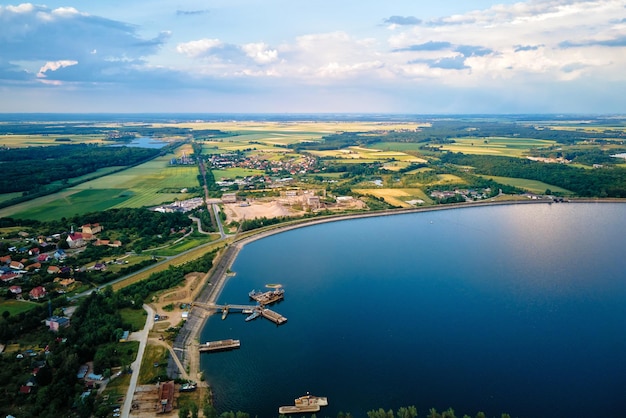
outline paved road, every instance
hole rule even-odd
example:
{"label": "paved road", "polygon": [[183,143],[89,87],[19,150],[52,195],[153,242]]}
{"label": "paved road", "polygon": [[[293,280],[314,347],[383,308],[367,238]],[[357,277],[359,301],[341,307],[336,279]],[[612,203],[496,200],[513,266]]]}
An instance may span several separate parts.
{"label": "paved road", "polygon": [[145,304],[142,306],[146,311],[148,316],[143,330],[136,332],[131,335],[130,339],[135,340],[140,342],[136,360],[131,365],[132,372],[130,384],[126,394],[123,406],[121,410],[121,417],[125,418],[129,417],[132,406],[133,399],[136,388],[143,356],[147,345],[149,332],[152,328],[154,324],[154,312],[152,308]]}

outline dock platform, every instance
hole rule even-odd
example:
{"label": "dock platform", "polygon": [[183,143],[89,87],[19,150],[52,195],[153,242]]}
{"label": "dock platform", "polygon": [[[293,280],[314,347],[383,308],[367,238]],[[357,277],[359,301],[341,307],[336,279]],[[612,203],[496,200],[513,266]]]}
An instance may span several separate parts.
{"label": "dock platform", "polygon": [[286,322],[287,322],[287,318],[269,309],[262,309],[261,311],[261,315],[265,318],[270,320],[278,325],[280,325]]}
{"label": "dock platform", "polygon": [[269,305],[277,302],[284,299],[284,289],[281,288],[265,292],[258,292],[254,290],[249,293],[250,299],[254,300],[261,305]]}
{"label": "dock platform", "polygon": [[240,348],[240,340],[229,339],[225,340],[213,341],[207,342],[199,347],[199,352],[213,352],[231,350],[236,348]]}

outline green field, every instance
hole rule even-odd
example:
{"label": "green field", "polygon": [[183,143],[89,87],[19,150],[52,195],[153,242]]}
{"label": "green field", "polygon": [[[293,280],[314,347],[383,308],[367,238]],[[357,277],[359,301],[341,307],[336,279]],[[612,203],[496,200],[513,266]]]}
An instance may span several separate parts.
{"label": "green field", "polygon": [[459,152],[467,154],[508,156],[511,157],[522,157],[526,155],[530,149],[549,147],[555,145],[555,141],[523,138],[490,137],[486,138],[472,137],[466,138],[454,138],[455,143],[442,145],[442,149],[454,152]]}
{"label": "green field", "polygon": [[493,176],[484,176],[499,183],[508,185],[520,188],[536,194],[543,194],[548,188],[554,193],[558,193],[564,195],[570,195],[574,194],[570,191],[562,188],[538,181],[518,178],[503,177]]}
{"label": "green field", "polygon": [[178,189],[198,187],[198,170],[196,166],[169,166],[170,156],[162,156],[146,163],[71,187],[61,192],[39,198],[0,210],[0,216],[35,219],[46,221],[94,211],[99,211],[112,208],[133,207],[148,207],[178,200],[183,200],[193,196],[186,193],[162,193],[162,189]]}
{"label": "green field", "polygon": [[139,309],[124,308],[119,311],[123,322],[131,324],[131,331],[137,331],[142,329],[145,325],[147,315],[145,310]]}
{"label": "green field", "polygon": [[9,300],[5,300],[0,303],[0,312],[8,311],[12,317],[20,313],[28,311],[39,305],[37,303],[26,301]]}

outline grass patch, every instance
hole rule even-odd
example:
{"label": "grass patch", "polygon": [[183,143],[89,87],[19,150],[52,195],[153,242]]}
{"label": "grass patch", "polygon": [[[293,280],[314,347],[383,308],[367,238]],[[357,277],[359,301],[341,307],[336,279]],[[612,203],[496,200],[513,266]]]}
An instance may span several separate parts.
{"label": "grass patch", "polygon": [[[139,384],[146,384],[153,383],[155,379],[161,376],[165,376],[166,374],[167,361],[169,356],[169,350],[164,346],[152,344],[148,344],[144,353],[138,380]],[[154,364],[158,364],[157,368]]]}
{"label": "grass patch", "polygon": [[189,237],[178,243],[168,247],[153,251],[150,251],[151,254],[159,256],[174,256],[203,244],[205,244],[215,240],[215,239],[220,236],[211,234],[212,235],[206,235],[195,237]]}
{"label": "grass patch", "polygon": [[573,193],[566,189],[539,181],[519,178],[504,177],[492,176],[483,176],[493,180],[499,183],[521,188],[533,193],[538,194],[543,194],[548,189],[555,193],[566,195],[573,195]]}
{"label": "grass patch", "polygon": [[0,302],[0,312],[8,311],[12,316],[18,315],[23,312],[26,312],[38,306],[38,304],[33,302],[12,300],[7,300]]}
{"label": "grass patch", "polygon": [[228,178],[232,179],[237,178],[242,178],[250,176],[264,175],[264,170],[247,169],[243,168],[233,167],[234,168],[221,169],[219,170],[213,169],[212,172],[216,180],[223,178]]}
{"label": "grass patch", "polygon": [[145,325],[147,317],[146,311],[142,309],[123,308],[119,311],[122,318],[123,322],[131,325],[131,331],[137,331],[142,329]]}

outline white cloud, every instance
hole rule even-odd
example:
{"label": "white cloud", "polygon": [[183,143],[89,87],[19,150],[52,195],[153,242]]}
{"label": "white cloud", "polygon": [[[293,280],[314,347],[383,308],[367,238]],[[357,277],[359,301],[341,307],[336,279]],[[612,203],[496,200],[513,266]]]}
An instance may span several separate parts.
{"label": "white cloud", "polygon": [[37,74],[37,78],[47,78],[46,72],[51,71],[53,72],[59,69],[71,66],[77,65],[79,61],[69,60],[58,60],[60,61],[48,62],[43,66],[42,66]]}
{"label": "white cloud", "polygon": [[242,46],[242,50],[246,53],[247,56],[251,58],[256,62],[260,64],[267,64],[276,61],[278,58],[278,51],[275,49],[269,49],[269,46],[262,42],[260,43],[252,43],[246,44]]}
{"label": "white cloud", "polygon": [[223,43],[218,39],[205,39],[207,38],[178,44],[176,48],[177,52],[193,58],[199,57],[206,54],[213,49],[223,46]]}

